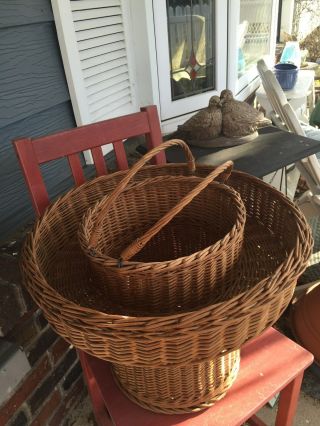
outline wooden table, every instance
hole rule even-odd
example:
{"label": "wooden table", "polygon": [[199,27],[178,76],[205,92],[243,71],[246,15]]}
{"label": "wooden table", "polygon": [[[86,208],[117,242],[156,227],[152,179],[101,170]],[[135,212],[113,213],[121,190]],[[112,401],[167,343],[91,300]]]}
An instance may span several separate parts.
{"label": "wooden table", "polygon": [[291,426],[294,417],[304,371],[313,362],[313,356],[308,351],[281,334],[273,328],[269,328],[263,334],[244,345],[241,351],[241,361],[239,374],[235,382],[225,397],[210,408],[199,413],[175,415],[156,414],[142,408],[127,399],[118,388],[113,379],[109,364],[94,357],[89,357],[89,365],[94,377],[89,385],[95,396],[93,403],[96,419],[100,426],[175,426],[241,426],[246,420],[250,425],[261,426],[266,425],[254,414],[275,395],[281,391],[276,422],[276,426]]}
{"label": "wooden table", "polygon": [[[216,166],[228,160],[233,160],[235,169],[243,171],[260,178],[311,155],[320,152],[320,141],[296,135],[288,132],[282,131],[275,127],[270,126],[260,130],[259,136],[252,141],[245,144],[230,148],[223,149],[219,148],[206,148],[190,147],[193,154],[199,164],[204,164]],[[181,162],[185,162],[184,154],[179,147],[173,147],[166,152],[167,160],[174,163]]]}

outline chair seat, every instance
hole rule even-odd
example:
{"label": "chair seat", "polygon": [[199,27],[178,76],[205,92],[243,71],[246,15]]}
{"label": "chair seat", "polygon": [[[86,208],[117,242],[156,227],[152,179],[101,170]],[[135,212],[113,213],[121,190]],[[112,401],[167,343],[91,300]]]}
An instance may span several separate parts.
{"label": "chair seat", "polygon": [[158,414],[144,409],[127,399],[114,382],[110,364],[86,354],[87,362],[99,388],[106,408],[115,426],[171,426],[175,425],[184,426],[239,426],[250,418],[276,394],[282,390],[309,366],[313,360],[313,356],[307,351],[271,327],[260,336],[247,343],[241,350],[241,362],[240,371],[235,383],[228,392],[226,397],[207,410],[198,413],[173,415]]}

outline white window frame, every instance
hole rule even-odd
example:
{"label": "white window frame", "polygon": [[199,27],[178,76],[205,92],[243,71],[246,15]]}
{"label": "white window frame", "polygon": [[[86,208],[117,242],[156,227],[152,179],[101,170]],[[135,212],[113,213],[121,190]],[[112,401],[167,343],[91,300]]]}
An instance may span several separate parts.
{"label": "white window frame", "polygon": [[215,71],[216,79],[215,84],[216,90],[206,92],[181,99],[172,101],[171,93],[170,72],[170,60],[166,2],[165,0],[155,0],[153,3],[153,8],[157,57],[160,103],[161,119],[166,120],[192,112],[204,107],[208,102],[210,97],[216,94],[220,94],[220,91],[226,88],[227,80],[227,39],[228,9],[226,0],[215,0],[216,7],[215,14],[216,21],[215,26],[216,30],[215,35],[215,59],[216,67]]}
{"label": "white window frame", "polygon": [[[240,11],[240,0],[228,0],[229,7],[228,20],[228,38],[229,42],[228,49],[228,88],[233,91],[233,92],[238,99],[243,100],[247,98],[260,84],[259,74],[256,67],[252,67],[242,76],[238,80],[238,35],[237,31],[239,23]],[[270,64],[272,61],[272,56],[275,51],[277,31],[277,21],[279,0],[273,0],[272,9],[271,32],[269,50],[269,54],[263,58]]]}

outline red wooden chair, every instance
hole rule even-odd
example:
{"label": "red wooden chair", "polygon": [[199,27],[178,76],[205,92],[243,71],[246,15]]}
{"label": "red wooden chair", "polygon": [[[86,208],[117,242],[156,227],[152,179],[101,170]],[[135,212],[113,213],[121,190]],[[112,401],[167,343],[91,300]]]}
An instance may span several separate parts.
{"label": "red wooden chair", "polygon": [[[214,425],[219,426],[239,426],[247,420],[250,425],[259,426],[266,425],[253,414],[267,402],[272,396],[281,391],[279,407],[276,426],[291,426],[293,420],[304,370],[310,365],[313,359],[311,354],[274,330],[270,329],[261,336],[245,345],[242,351],[241,367],[238,379],[226,397],[209,409],[198,414],[172,415],[156,414],[143,409],[127,399],[114,384],[108,363],[83,352],[78,351],[96,419],[99,426],[137,426],[152,425],[171,426],[175,424],[190,426]],[[108,173],[100,146],[113,143],[119,169],[126,169],[128,165],[122,141],[127,138],[143,134],[146,135],[149,150],[162,142],[160,126],[155,105],[143,109],[138,113],[81,127],[49,136],[33,139],[21,139],[13,142],[28,186],[36,214],[41,215],[50,202],[40,170],[40,164],[63,157],[67,157],[76,185],[81,185],[85,180],[79,156],[83,150],[91,150],[96,169],[97,175]],[[154,159],[157,164],[165,163],[165,157],[162,152]]]}
{"label": "red wooden chair", "polygon": [[[114,150],[119,170],[124,170],[128,168],[128,164],[122,140],[136,136],[145,135],[148,149],[152,149],[162,143],[161,129],[156,106],[143,107],[140,112],[117,118],[111,119],[34,139],[28,138],[20,139],[13,142],[33,204],[36,215],[40,217],[50,203],[44,180],[41,173],[40,165],[60,158],[67,157],[76,187],[85,182],[85,176],[81,165],[80,154],[86,150],[91,150],[97,176],[103,175],[108,173],[101,146],[108,144],[113,144]],[[96,418],[100,425],[108,425],[102,397],[88,362],[88,355],[81,351],[78,351],[83,371],[91,398]],[[154,159],[155,164],[162,164],[166,162],[164,152],[160,152]]]}
{"label": "red wooden chair", "polygon": [[[17,140],[13,142],[32,200],[33,206],[37,216],[42,215],[49,203],[49,197],[41,174],[40,165],[60,158],[67,157],[76,187],[85,182],[85,178],[82,167],[79,154],[87,150],[91,150],[97,176],[108,174],[101,146],[108,144],[113,144],[115,154],[119,170],[124,170],[128,168],[126,155],[123,144],[123,140],[136,136],[145,135],[148,149],[158,146],[162,141],[161,129],[156,106],[143,107],[140,112],[87,125],[35,139],[27,138]],[[153,159],[156,164],[165,163],[165,155],[163,151]]]}

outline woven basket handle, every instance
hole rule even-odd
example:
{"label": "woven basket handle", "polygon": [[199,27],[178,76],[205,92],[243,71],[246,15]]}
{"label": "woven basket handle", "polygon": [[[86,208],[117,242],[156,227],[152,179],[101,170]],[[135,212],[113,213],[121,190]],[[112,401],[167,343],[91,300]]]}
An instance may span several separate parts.
{"label": "woven basket handle", "polygon": [[169,148],[177,145],[181,147],[184,151],[187,161],[187,163],[190,174],[194,173],[196,168],[195,164],[195,160],[190,149],[187,144],[183,141],[178,139],[173,139],[163,143],[148,152],[137,162],[131,168],[126,175],[116,187],[110,196],[106,198],[105,203],[102,203],[100,212],[97,217],[95,227],[94,225],[89,242],[89,246],[94,246],[97,242],[99,234],[100,227],[103,220],[108,210],[108,209],[115,200],[126,188],[129,182],[144,165],[156,155],[160,152]]}
{"label": "woven basket handle", "polygon": [[138,238],[122,251],[119,261],[119,266],[121,266],[122,262],[126,260],[129,260],[143,248],[151,238],[155,235],[167,224],[187,205],[203,190],[209,185],[212,181],[223,173],[225,176],[224,180],[227,180],[231,173],[233,166],[233,161],[227,161],[218,167],[214,170],[208,175],[191,191],[185,196],[168,212],[160,219],[142,236]]}

